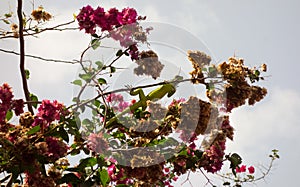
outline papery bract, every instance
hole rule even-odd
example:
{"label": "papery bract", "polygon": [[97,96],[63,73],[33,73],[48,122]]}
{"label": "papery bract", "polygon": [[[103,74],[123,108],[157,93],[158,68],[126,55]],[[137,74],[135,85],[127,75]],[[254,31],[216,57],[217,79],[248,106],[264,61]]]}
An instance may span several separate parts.
{"label": "papery bract", "polygon": [[83,7],[80,12],[77,16],[76,18],[79,24],[80,28],[80,30],[85,29],[85,32],[89,34],[94,34],[96,31],[95,27],[96,25],[93,19],[94,13],[94,9],[89,5],[84,7]]}
{"label": "papery bract", "polygon": [[47,151],[45,154],[47,156],[52,160],[56,160],[62,157],[66,156],[67,152],[69,148],[63,141],[58,138],[54,137],[47,137],[46,140],[48,150]]}
{"label": "papery bract", "polygon": [[41,105],[38,109],[38,113],[36,115],[34,123],[33,122],[32,126],[36,126],[39,125],[48,127],[52,121],[59,120],[63,112],[64,105],[60,103],[55,100],[52,102],[49,100],[43,100]]}
{"label": "papery bract", "polygon": [[121,14],[119,14],[118,19],[119,23],[123,25],[135,23],[137,18],[137,13],[135,9],[131,8],[128,7],[123,9]]}
{"label": "papery bract", "polygon": [[237,174],[238,173],[246,172],[246,165],[242,165],[241,167],[237,167],[236,170]]}
{"label": "papery bract", "polygon": [[248,170],[250,174],[253,174],[255,172],[255,168],[253,166],[249,166],[251,167],[248,167]]}

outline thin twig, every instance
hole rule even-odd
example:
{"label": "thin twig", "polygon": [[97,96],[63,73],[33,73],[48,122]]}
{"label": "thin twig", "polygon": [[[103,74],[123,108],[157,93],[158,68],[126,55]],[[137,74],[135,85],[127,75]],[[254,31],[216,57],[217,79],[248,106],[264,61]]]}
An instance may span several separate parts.
{"label": "thin twig", "polygon": [[[55,59],[51,59],[40,57],[38,56],[25,54],[25,57],[28,57],[38,59],[43,61],[52,62],[63,63],[67,63],[74,64],[79,62],[77,61],[68,61]],[[20,56],[20,53],[13,51],[6,50],[4,49],[0,49],[1,53],[2,52],[8,53]]]}
{"label": "thin twig", "polygon": [[[73,21],[68,21],[70,22],[60,24],[53,27],[51,27],[43,29],[37,31],[34,29],[36,29],[35,27],[26,29],[22,29],[24,30],[22,31],[28,33],[26,34],[23,33],[23,36],[23,37],[28,36],[34,36],[46,31],[57,31],[74,30],[78,30],[77,26],[76,28],[58,28],[60,27],[71,24],[75,22],[75,20],[71,20]],[[15,37],[13,34],[13,32],[6,32],[5,34],[7,35],[0,37],[0,39],[12,38],[16,38]],[[34,31],[34,33],[30,33],[30,31]],[[10,35],[11,34],[13,35]]]}
{"label": "thin twig", "polygon": [[[238,182],[243,183],[257,182],[257,181],[265,179],[268,174],[269,176],[269,172],[270,174],[272,167],[273,169],[273,164],[275,160],[273,157],[270,162],[268,167],[260,166],[266,171],[263,171],[261,170],[262,175],[260,177],[252,179],[246,179],[240,180],[239,178]],[[237,179],[229,176],[227,176],[223,174],[216,174],[219,176],[225,179],[226,179],[237,182]]]}
{"label": "thin twig", "polygon": [[215,186],[211,181],[202,170],[203,169],[199,169],[203,176],[205,177],[207,181],[206,185],[209,184],[212,186]]}
{"label": "thin twig", "polygon": [[193,187],[193,186],[189,178],[190,174],[190,172],[189,170],[186,180],[181,183],[181,185],[182,185],[187,182],[189,182],[190,186]]}
{"label": "thin twig", "polygon": [[[31,101],[30,94],[28,87],[26,76],[25,67],[25,45],[23,33],[23,19],[22,4],[22,0],[18,0],[18,4],[17,11],[19,22],[19,34],[20,52],[20,69],[22,81],[23,89],[25,95],[26,101]],[[31,104],[29,102],[28,107],[28,111],[34,114],[34,112]]]}

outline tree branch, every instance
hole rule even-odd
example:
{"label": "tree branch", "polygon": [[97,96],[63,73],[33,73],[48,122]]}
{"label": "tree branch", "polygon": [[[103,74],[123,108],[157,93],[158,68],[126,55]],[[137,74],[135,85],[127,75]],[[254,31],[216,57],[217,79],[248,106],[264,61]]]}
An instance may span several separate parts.
{"label": "tree branch", "polygon": [[[22,5],[22,0],[18,0],[17,15],[18,15],[19,23],[19,35],[20,53],[20,69],[22,81],[23,89],[25,95],[26,101],[31,101],[30,97],[30,93],[28,87],[25,70],[25,45],[23,33],[23,24]],[[28,111],[29,111],[33,114],[34,114],[33,109],[31,104],[30,103],[26,106],[28,106]]]}
{"label": "tree branch", "polygon": [[[34,36],[46,31],[57,31],[74,30],[78,30],[78,28],[77,27],[73,28],[61,28],[59,27],[65,26],[71,24],[75,22],[75,20],[71,20],[73,21],[68,21],[70,22],[60,24],[53,27],[50,27],[46,28],[36,31],[36,28],[34,27],[30,27],[26,29],[23,28],[23,36]],[[13,32],[7,31],[9,32],[3,31],[1,32],[6,34],[5,35],[0,37],[0,39],[13,38],[15,38],[15,35],[14,37]],[[24,33],[25,31],[25,35]]]}
{"label": "tree branch", "polygon": [[[38,59],[43,61],[52,62],[63,63],[67,63],[74,64],[79,62],[77,61],[68,61],[64,60],[52,59],[45,58],[33,55],[28,55],[28,54],[26,55],[25,53],[25,57],[28,57]],[[12,54],[20,56],[20,53],[13,51],[11,51],[3,49],[0,48],[0,51],[3,52]]]}

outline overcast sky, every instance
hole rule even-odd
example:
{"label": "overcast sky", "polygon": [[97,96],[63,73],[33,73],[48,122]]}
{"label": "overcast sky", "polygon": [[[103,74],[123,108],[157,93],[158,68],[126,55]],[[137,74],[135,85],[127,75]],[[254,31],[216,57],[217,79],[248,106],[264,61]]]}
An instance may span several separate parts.
{"label": "overcast sky", "polygon": [[[245,59],[245,63],[250,66],[257,66],[263,63],[268,65],[268,76],[262,84],[269,92],[265,100],[252,107],[242,107],[233,111],[231,116],[232,124],[236,129],[234,142],[228,145],[227,152],[238,152],[243,157],[246,164],[252,164],[257,167],[262,164],[267,165],[269,160],[268,155],[272,149],[279,149],[281,158],[276,162],[271,175],[263,181],[256,184],[260,187],[271,187],[294,186],[298,184],[300,175],[298,171],[300,160],[300,119],[298,115],[300,110],[300,87],[298,75],[300,74],[299,51],[300,34],[299,13],[300,1],[294,0],[281,1],[277,0],[225,0],[221,1],[187,0],[183,1],[177,0],[168,1],[154,0],[149,1],[143,0],[114,1],[110,0],[94,1],[63,1],[59,0],[39,1],[35,0],[36,6],[43,5],[45,9],[54,14],[53,24],[72,20],[73,13],[77,13],[80,8],[89,2],[94,7],[98,6],[123,8],[127,6],[135,7],[140,15],[146,15],[148,21],[169,24],[185,30],[198,39],[190,43],[194,45],[196,41],[200,41],[199,46],[204,46],[217,62],[223,61],[234,54]],[[74,87],[69,83],[74,79],[78,69],[78,65],[72,65],[53,63],[49,63],[31,59],[27,59],[27,67],[31,72],[30,89],[42,99],[47,98],[59,100],[70,105]],[[69,60],[78,59],[80,53],[89,42],[89,38],[81,32],[51,32],[41,35],[38,39],[32,38],[26,42],[26,49],[28,53],[50,58],[55,58]],[[7,54],[0,53],[0,83],[7,82],[12,86],[17,97],[23,96],[18,68],[18,57]],[[0,41],[0,49],[18,50],[17,40],[8,40]],[[0,3],[1,16],[9,9],[14,10],[15,1],[3,0]],[[199,173],[190,178],[195,186],[201,186],[198,181],[205,181],[203,176]],[[190,38],[182,41],[181,47],[188,45]],[[31,10],[30,4],[27,0],[25,10]],[[189,186],[188,182],[185,186]]]}

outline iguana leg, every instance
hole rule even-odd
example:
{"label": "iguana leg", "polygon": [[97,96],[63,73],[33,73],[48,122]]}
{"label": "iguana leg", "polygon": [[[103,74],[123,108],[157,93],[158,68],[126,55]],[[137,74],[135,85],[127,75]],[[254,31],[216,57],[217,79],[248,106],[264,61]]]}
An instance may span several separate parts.
{"label": "iguana leg", "polygon": [[145,110],[147,106],[147,100],[148,100],[143,91],[140,87],[139,89],[132,90],[130,91],[130,95],[139,95],[139,101],[130,106],[130,110],[133,112],[134,111],[140,107],[142,107],[143,110]]}

